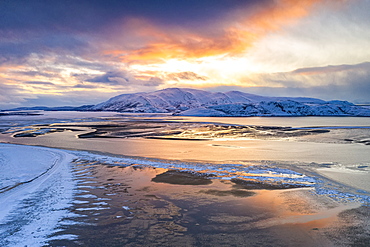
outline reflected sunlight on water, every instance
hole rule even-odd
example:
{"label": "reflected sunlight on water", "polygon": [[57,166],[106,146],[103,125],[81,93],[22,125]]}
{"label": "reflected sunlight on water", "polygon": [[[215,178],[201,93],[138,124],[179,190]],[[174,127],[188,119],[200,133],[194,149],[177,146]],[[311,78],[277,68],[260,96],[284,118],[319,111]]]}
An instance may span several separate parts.
{"label": "reflected sunlight on water", "polygon": [[[67,121],[63,119],[44,120],[39,115],[36,120],[7,123],[3,122],[1,126],[0,142],[53,147],[74,150],[69,152],[79,157],[73,163],[78,184],[72,213],[81,217],[65,220],[78,222],[78,224],[65,226],[53,237],[58,245],[69,245],[68,240],[58,240],[58,236],[76,236],[80,244],[91,245],[124,244],[128,246],[162,246],[163,242],[181,244],[185,246],[207,245],[216,246],[232,242],[241,245],[247,242],[257,246],[267,242],[271,244],[302,246],[333,245],[327,236],[337,239],[366,237],[367,232],[358,233],[352,226],[360,224],[367,225],[367,219],[356,216],[368,214],[369,192],[368,184],[370,171],[369,145],[370,141],[370,118],[328,118],[324,117],[286,118],[181,118],[164,116],[160,118],[113,116],[100,118],[98,113],[93,118]],[[312,126],[364,126],[368,128],[287,128],[283,126],[303,127]],[[337,237],[336,233],[342,231],[344,226],[347,232],[344,237]],[[337,213],[346,212],[347,218]],[[213,124],[209,122],[221,122],[225,124]]]}

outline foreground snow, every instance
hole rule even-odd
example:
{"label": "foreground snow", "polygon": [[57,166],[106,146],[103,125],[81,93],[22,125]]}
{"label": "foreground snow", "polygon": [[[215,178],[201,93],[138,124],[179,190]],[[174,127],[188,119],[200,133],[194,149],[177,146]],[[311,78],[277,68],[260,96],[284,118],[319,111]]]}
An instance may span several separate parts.
{"label": "foreground snow", "polygon": [[61,150],[45,148],[5,144],[0,144],[1,186],[3,190],[0,194],[0,203],[1,207],[0,216],[0,246],[41,246],[45,244],[51,234],[55,232],[58,225],[64,217],[68,216],[69,212],[68,207],[70,207],[73,199],[73,192],[75,185],[69,165],[74,156]]}
{"label": "foreground snow", "polygon": [[3,191],[9,190],[13,187],[26,182],[30,181],[53,167],[53,166],[60,158],[60,154],[55,152],[50,152],[49,150],[43,149],[27,146],[20,146],[8,145],[0,144],[0,167],[1,171],[0,176],[0,192]]}

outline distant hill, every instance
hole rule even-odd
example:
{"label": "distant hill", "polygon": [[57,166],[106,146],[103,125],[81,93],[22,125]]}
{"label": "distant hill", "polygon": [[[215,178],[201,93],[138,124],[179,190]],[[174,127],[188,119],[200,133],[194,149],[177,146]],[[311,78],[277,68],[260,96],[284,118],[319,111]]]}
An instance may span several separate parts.
{"label": "distant hill", "polygon": [[370,109],[358,106],[346,101],[326,101],[314,98],[298,97],[267,97],[236,91],[225,92],[225,93],[183,88],[169,88],[153,92],[145,93],[124,94],[116,96],[106,101],[92,107],[91,110],[98,111],[111,111],[141,113],[172,113],[176,115],[187,116],[370,116]]}
{"label": "distant hill", "polygon": [[39,110],[48,111],[89,111],[95,105],[84,105],[82,106],[75,107],[71,106],[67,106],[53,107],[40,106],[28,107],[21,107],[9,109],[3,111],[28,111],[33,110],[35,111]]}
{"label": "distant hill", "polygon": [[174,115],[187,116],[370,116],[370,109],[366,107],[357,106],[349,102],[336,100],[332,101],[325,101],[320,99],[303,97],[268,97],[236,91],[225,92],[225,93],[183,88],[169,88],[153,92],[144,93],[122,94],[96,105],[88,105],[77,107],[63,106],[65,107],[25,107],[10,109],[14,111],[34,110],[57,111],[109,111],[139,113],[170,113]]}

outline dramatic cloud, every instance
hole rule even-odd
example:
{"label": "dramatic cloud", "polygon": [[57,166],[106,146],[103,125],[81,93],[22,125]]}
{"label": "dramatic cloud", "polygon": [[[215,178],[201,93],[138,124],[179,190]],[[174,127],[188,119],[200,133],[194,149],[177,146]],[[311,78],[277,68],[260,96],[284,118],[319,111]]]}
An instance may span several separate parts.
{"label": "dramatic cloud", "polygon": [[332,66],[334,65],[324,67],[320,67],[302,68],[292,71],[292,74],[305,75],[317,75],[330,73],[341,72],[345,72],[347,73],[353,71],[357,71],[362,70],[365,72],[370,71],[370,62],[366,62],[364,63],[352,65],[342,65]]}
{"label": "dramatic cloud", "polygon": [[[202,88],[231,87],[271,94],[297,94],[311,96],[320,95],[325,98],[335,96],[361,101],[370,101],[364,92],[368,87],[370,51],[370,18],[368,14],[370,4],[368,0],[192,0],[185,1],[167,0],[108,1],[96,0],[65,1],[27,0],[0,1],[0,74],[1,106],[46,103],[55,97],[55,102],[87,103],[93,101],[98,102],[101,98],[127,92],[149,91],[173,86]],[[349,90],[351,95],[342,94],[340,90]]]}
{"label": "dramatic cloud", "polygon": [[102,83],[106,83],[114,85],[121,84],[122,81],[125,85],[126,84],[129,82],[129,79],[124,73],[120,72],[108,72],[103,75],[97,76],[93,78],[85,80],[88,82]]}
{"label": "dramatic cloud", "polygon": [[186,72],[172,73],[167,74],[165,78],[169,80],[181,81],[182,80],[199,81],[206,81],[208,78],[204,76],[201,76],[193,72],[189,71]]}
{"label": "dramatic cloud", "polygon": [[101,75],[88,79],[84,80],[87,82],[104,84],[117,85],[130,85],[134,84],[138,86],[141,85],[155,87],[153,86],[158,86],[162,84],[163,82],[160,78],[150,77],[142,77],[142,79],[140,79],[131,74],[127,71],[109,71],[102,75]]}
{"label": "dramatic cloud", "polygon": [[357,103],[370,103],[369,93],[370,91],[370,62],[359,64],[318,67],[302,68],[290,72],[266,74],[261,74],[256,78],[248,78],[248,80],[255,80],[255,87],[250,87],[234,86],[218,87],[210,88],[215,91],[220,90],[222,91],[239,90],[269,96],[276,96],[276,94],[283,96],[307,96],[316,97],[327,100],[339,99],[351,101]]}
{"label": "dramatic cloud", "polygon": [[[322,1],[316,0],[303,0],[299,1],[285,0],[279,1],[263,1],[258,4],[244,6],[240,4],[239,8],[231,10],[228,14],[223,16],[223,19],[216,19],[212,26],[206,26],[201,30],[194,28],[190,29],[185,26],[159,26],[147,19],[139,18],[128,19],[117,28],[113,30],[114,36],[125,35],[129,36],[129,39],[117,40],[124,41],[124,46],[114,45],[115,50],[103,50],[104,54],[117,58],[126,63],[150,63],[157,62],[168,59],[197,59],[210,56],[227,55],[237,56],[244,52],[262,37],[271,32],[279,31],[284,26],[308,15],[311,8],[316,4]],[[123,30],[121,34],[119,29]],[[198,24],[203,27],[202,23]]]}

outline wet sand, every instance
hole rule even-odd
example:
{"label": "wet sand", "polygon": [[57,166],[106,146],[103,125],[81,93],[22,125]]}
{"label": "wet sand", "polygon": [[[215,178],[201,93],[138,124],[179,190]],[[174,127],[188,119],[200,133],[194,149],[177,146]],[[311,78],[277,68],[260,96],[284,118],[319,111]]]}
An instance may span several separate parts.
{"label": "wet sand", "polygon": [[[75,240],[57,240],[50,242],[52,246],[64,245],[69,246],[243,246],[341,246],[337,244],[342,240],[358,242],[359,246],[366,246],[369,240],[366,236],[369,232],[369,228],[362,234],[363,238],[356,236],[357,232],[349,227],[354,225],[354,218],[348,216],[369,212],[363,208],[357,209],[358,205],[343,206],[325,198],[312,194],[309,189],[297,189],[269,190],[256,188],[252,190],[242,188],[233,182],[219,180],[188,174],[179,174],[171,170],[136,166],[122,167],[90,161],[78,160],[75,164],[75,174],[79,179],[79,190],[76,194],[76,200],[72,211],[82,217],[70,218],[80,224],[67,226],[55,236],[71,234],[80,236]],[[180,184],[174,176],[183,176]],[[349,231],[344,235],[338,234],[344,230]],[[336,216],[342,211],[345,216]]]}
{"label": "wet sand", "polygon": [[[234,179],[226,180],[215,179],[199,174],[132,164],[128,167],[120,167],[115,164],[79,159],[74,164],[76,177],[80,182],[72,212],[81,217],[70,217],[71,224],[65,225],[50,244],[54,246],[195,246],[370,246],[370,208],[365,204],[354,203],[347,193],[360,197],[369,195],[369,162],[367,139],[369,130],[337,130],[323,131],[293,130],[288,127],[269,127],[227,128],[223,126],[194,128],[178,133],[176,129],[167,128],[164,136],[158,136],[154,133],[162,128],[166,121],[144,123],[140,120],[133,129],[103,122],[94,127],[91,122],[81,123],[45,124],[43,131],[36,128],[35,132],[25,132],[18,137],[12,137],[17,131],[0,135],[1,142],[46,146],[72,150],[86,150],[111,154],[173,160],[184,162],[196,161],[205,163],[253,165],[273,164],[277,167],[293,170],[316,178],[324,188],[303,188],[239,181]],[[263,119],[253,118],[251,122],[284,123],[294,122],[293,126],[304,127],[300,121],[316,124],[317,118],[283,118]],[[229,124],[243,124],[251,119],[219,118]],[[237,139],[232,136],[236,133],[240,135],[258,133],[252,138]],[[176,128],[184,121],[190,122],[192,118],[174,119]],[[76,240],[57,240],[69,235],[79,236]],[[343,118],[346,125],[350,127],[351,119]],[[363,118],[359,122],[366,127],[368,120]],[[152,140],[137,136],[149,134]],[[193,118],[207,122],[210,118]],[[220,138],[208,138],[215,134]],[[20,127],[21,132],[28,127]],[[328,123],[326,117],[322,123]]]}
{"label": "wet sand", "polygon": [[[29,137],[15,138],[10,134],[0,134],[0,141],[8,143],[45,146],[65,149],[97,151],[122,155],[181,160],[227,162],[236,162],[245,160],[249,161],[254,160],[258,161],[262,160],[283,161],[315,162],[321,163],[330,162],[339,162],[343,164],[364,163],[369,162],[368,150],[370,146],[354,144],[339,145],[335,143],[326,143],[300,142],[285,140],[214,140],[196,141],[149,139],[137,138],[130,139],[118,138],[89,138],[85,139],[77,138],[75,131],[66,131],[64,132],[58,132],[36,137]],[[88,132],[83,130],[81,133]]]}
{"label": "wet sand", "polygon": [[[91,118],[74,120],[56,119],[30,122],[28,126],[21,122],[19,127],[7,127],[0,135],[0,142],[30,145],[36,145],[66,149],[97,151],[122,155],[179,160],[200,160],[206,162],[235,162],[256,160],[313,162],[322,163],[360,164],[369,162],[368,147],[368,138],[370,134],[370,126],[366,126],[367,118],[339,118],[347,124],[359,122],[359,129],[336,129],[320,126],[318,118],[202,118],[189,118],[179,119],[174,117],[154,118],[127,117],[123,116],[113,117]],[[308,124],[317,121],[316,127],[300,127],[270,126],[275,123],[291,123],[296,125],[300,121]],[[243,123],[261,123],[270,122],[271,125],[264,126],[258,125],[239,125]],[[322,122],[326,124],[332,122],[332,118],[323,118]],[[221,123],[222,119],[226,123]]]}

